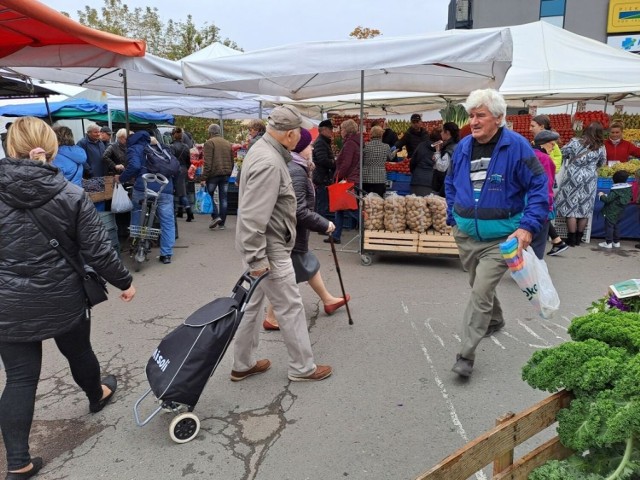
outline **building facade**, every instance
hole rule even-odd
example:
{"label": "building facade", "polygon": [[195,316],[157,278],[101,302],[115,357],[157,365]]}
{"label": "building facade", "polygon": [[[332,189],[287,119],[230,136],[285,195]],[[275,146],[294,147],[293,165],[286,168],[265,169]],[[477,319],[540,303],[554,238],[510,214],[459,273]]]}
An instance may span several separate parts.
{"label": "building facade", "polygon": [[450,0],[447,29],[460,28],[482,28],[518,25],[543,20],[577,34],[607,43],[608,35],[608,24],[610,0]]}

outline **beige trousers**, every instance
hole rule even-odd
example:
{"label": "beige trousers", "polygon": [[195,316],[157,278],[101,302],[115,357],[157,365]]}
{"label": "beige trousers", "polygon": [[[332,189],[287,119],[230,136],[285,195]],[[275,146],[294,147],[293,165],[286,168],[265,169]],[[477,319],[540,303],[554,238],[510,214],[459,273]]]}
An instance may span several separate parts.
{"label": "beige trousers", "polygon": [[289,366],[288,373],[293,376],[305,376],[315,371],[316,367],[310,342],[305,312],[300,292],[296,283],[294,271],[290,257],[285,259],[270,261],[270,270],[268,275],[260,282],[246,308],[235,337],[233,370],[240,372],[249,370],[254,367],[257,361],[256,353],[258,346],[263,317],[265,297],[271,304],[278,319],[280,330],[289,355]]}

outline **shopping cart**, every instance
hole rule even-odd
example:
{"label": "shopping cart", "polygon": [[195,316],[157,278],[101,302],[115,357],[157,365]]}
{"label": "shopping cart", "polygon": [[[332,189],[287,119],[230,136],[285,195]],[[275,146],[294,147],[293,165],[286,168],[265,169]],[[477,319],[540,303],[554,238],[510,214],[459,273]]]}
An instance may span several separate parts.
{"label": "shopping cart", "polygon": [[[169,180],[164,176],[158,173],[147,173],[142,175],[145,195],[141,203],[140,223],[137,225],[130,225],[129,232],[131,240],[129,252],[135,263],[134,269],[137,273],[145,261],[148,261],[148,254],[150,253],[153,242],[158,240],[162,230],[153,227],[156,217],[159,196],[169,183]],[[160,188],[157,192],[148,188],[148,184],[153,182],[161,184]]]}
{"label": "shopping cart", "polygon": [[[218,298],[192,313],[183,323],[167,335],[160,343],[147,363],[146,372],[150,387],[137,401],[134,406],[134,417],[138,426],[144,426],[162,410],[176,415],[169,425],[169,433],[172,440],[177,443],[185,443],[195,438],[200,428],[200,421],[193,411],[208,380],[212,376],[225,353],[241,321],[245,308],[255,289],[268,272],[258,277],[252,277],[247,270],[238,280],[229,297]],[[152,392],[159,405],[147,418],[142,419],[139,412],[141,404]]]}

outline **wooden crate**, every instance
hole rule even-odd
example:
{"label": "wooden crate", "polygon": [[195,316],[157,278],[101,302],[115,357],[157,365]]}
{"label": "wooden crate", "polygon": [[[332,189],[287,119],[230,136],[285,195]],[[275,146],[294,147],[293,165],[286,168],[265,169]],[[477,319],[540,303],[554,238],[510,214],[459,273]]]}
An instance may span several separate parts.
{"label": "wooden crate", "polygon": [[104,176],[104,190],[99,192],[94,192],[88,193],[90,198],[94,203],[112,199],[115,179],[115,177],[111,176]]}
{"label": "wooden crate", "polygon": [[531,471],[552,459],[562,460],[575,453],[562,445],[556,436],[514,462],[514,448],[556,422],[556,415],[559,410],[568,406],[571,400],[571,394],[563,390],[547,398],[530,408],[518,414],[509,413],[497,420],[495,427],[466,445],[420,476],[415,480],[466,480],[476,472],[493,462],[493,473],[492,480],[526,480]]}
{"label": "wooden crate", "polygon": [[419,234],[408,230],[401,232],[391,232],[383,230],[364,230],[364,242],[363,246],[364,250],[380,251],[401,252],[417,253],[418,249],[418,242]]}
{"label": "wooden crate", "polygon": [[441,234],[432,229],[430,229],[426,232],[419,235],[418,244],[418,253],[444,255],[452,255],[457,256],[459,255],[458,248],[453,236],[449,234]]}

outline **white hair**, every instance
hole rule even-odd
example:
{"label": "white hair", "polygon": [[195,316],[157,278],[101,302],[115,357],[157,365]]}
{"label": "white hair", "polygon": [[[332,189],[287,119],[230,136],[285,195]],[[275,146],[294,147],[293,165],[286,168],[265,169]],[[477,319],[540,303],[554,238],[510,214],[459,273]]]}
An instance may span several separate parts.
{"label": "white hair", "polygon": [[465,108],[468,113],[473,109],[484,107],[486,107],[495,118],[502,116],[502,125],[506,124],[506,118],[507,106],[503,96],[496,89],[479,89],[471,92],[464,103]]}
{"label": "white hair", "polygon": [[89,123],[86,128],[86,132],[88,133],[92,131],[98,129],[99,131],[101,127],[95,123]]}
{"label": "white hair", "polygon": [[122,128],[118,130],[116,134],[116,138],[127,137],[127,130],[124,128]]}

